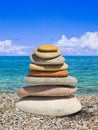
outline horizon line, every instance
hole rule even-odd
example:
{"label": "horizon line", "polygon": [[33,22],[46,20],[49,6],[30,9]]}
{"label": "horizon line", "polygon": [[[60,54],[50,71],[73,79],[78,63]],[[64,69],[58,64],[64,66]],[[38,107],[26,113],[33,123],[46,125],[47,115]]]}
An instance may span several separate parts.
{"label": "horizon line", "polygon": [[[61,55],[64,56],[98,56],[98,55]],[[0,55],[0,57],[7,56],[14,56],[12,57],[17,56],[31,56],[29,55]]]}

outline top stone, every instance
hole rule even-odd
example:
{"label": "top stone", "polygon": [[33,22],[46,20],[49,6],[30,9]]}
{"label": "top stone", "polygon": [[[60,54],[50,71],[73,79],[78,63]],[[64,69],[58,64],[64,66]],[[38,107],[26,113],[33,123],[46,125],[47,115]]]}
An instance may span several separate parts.
{"label": "top stone", "polygon": [[41,45],[38,47],[38,51],[47,52],[56,52],[58,49],[58,47],[53,45],[47,44],[42,44],[44,45]]}

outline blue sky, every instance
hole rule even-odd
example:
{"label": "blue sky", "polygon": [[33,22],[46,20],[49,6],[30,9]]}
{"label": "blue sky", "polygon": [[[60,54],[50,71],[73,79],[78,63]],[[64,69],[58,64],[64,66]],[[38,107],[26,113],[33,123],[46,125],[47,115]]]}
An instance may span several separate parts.
{"label": "blue sky", "polygon": [[82,1],[76,0],[0,0],[0,55],[29,55],[31,54],[33,49],[39,45],[45,43],[50,43],[58,45],[62,51],[65,55],[98,55],[98,1],[96,0],[80,0]]}

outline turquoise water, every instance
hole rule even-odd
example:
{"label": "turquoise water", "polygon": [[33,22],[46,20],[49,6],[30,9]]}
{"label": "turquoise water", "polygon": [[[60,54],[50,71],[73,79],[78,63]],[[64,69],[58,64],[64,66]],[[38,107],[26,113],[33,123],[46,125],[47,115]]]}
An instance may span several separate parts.
{"label": "turquoise water", "polygon": [[[98,56],[66,56],[65,58],[67,63],[69,66],[68,70],[70,75],[76,77],[78,79],[78,83],[74,86],[77,86],[79,88],[77,94],[89,94],[98,95]],[[19,88],[28,85],[24,83],[24,78],[28,73],[30,60],[28,56],[1,56],[0,59],[0,90],[1,92],[6,91],[15,91],[19,89]]]}

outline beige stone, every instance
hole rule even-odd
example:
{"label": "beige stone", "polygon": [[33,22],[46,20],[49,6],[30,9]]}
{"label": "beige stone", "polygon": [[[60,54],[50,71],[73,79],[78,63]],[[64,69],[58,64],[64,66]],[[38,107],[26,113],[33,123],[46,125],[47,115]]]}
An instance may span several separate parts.
{"label": "beige stone", "polygon": [[80,103],[75,96],[71,96],[67,97],[27,97],[23,98],[16,103],[16,107],[21,110],[25,112],[33,113],[38,115],[42,115],[57,116],[64,116],[71,115],[75,113],[76,113],[82,109],[80,108],[82,108]]}
{"label": "beige stone", "polygon": [[73,93],[77,91],[77,88],[72,86],[67,86],[69,85],[65,86],[61,85],[56,86],[58,85],[39,85],[37,86],[29,86],[20,88],[17,93],[19,97],[23,98],[21,97],[32,96],[69,96],[73,94]]}
{"label": "beige stone", "polygon": [[71,76],[65,77],[33,77],[27,76],[27,78],[26,76],[24,80],[25,82],[26,83],[36,85],[71,85],[77,83],[77,79]]}
{"label": "beige stone", "polygon": [[59,56],[60,54],[61,56],[61,53],[59,49],[57,52],[41,52],[37,50],[39,49],[35,49],[34,52],[35,55],[41,58],[48,58],[46,59],[50,58],[54,58]]}
{"label": "beige stone", "polygon": [[65,63],[61,65],[39,65],[32,63],[30,65],[30,69],[32,70],[45,71],[55,71],[64,70],[68,68],[68,65]]}

